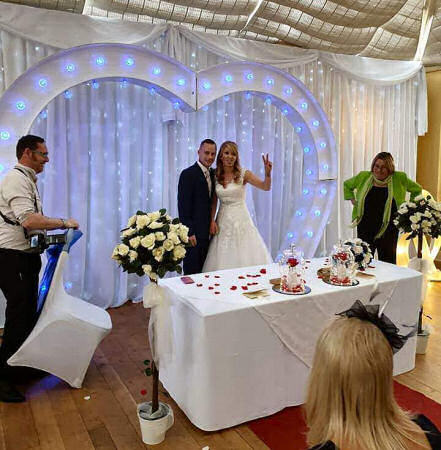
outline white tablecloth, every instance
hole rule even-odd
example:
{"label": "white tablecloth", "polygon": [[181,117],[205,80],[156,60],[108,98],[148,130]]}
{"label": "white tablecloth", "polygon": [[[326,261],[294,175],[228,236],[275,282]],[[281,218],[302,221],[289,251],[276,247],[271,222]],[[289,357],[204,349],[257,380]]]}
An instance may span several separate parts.
{"label": "white tablecloth", "polygon": [[[386,295],[394,292],[385,312],[398,326],[416,324],[421,294],[422,275],[416,271],[375,261],[376,269],[369,269],[377,278],[358,277],[360,284],[354,287],[338,287],[329,285],[317,278],[316,272],[322,265],[323,259],[313,259],[309,264],[305,279],[313,292],[302,296],[290,296],[273,292],[268,279],[279,277],[277,264],[194,275],[195,284],[184,285],[179,277],[161,280],[160,285],[164,287],[169,300],[173,339],[173,352],[171,358],[164,358],[160,364],[160,378],[164,386],[188,417],[197,427],[208,431],[222,429],[247,421],[272,414],[288,406],[298,405],[304,402],[308,375],[316,340],[329,319],[351,306],[356,299],[367,301],[377,279],[380,291]],[[414,336],[394,357],[394,375],[414,369],[416,340]],[[241,294],[245,292],[241,286],[257,282],[271,291],[271,296],[264,299],[251,300]],[[386,296],[380,296],[374,303],[383,302]],[[267,274],[259,273],[264,266]],[[247,289],[255,289],[255,284]]]}

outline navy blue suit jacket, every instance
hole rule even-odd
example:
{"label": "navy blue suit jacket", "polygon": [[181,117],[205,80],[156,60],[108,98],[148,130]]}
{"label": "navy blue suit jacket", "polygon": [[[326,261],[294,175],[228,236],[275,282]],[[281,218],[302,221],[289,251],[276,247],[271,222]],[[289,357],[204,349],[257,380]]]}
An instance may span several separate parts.
{"label": "navy blue suit jacket", "polygon": [[[208,184],[202,170],[197,163],[183,170],[180,175],[178,187],[178,209],[180,221],[189,228],[188,236],[195,235],[197,240],[209,240],[210,213],[211,207],[211,198],[209,194]],[[214,192],[215,185],[214,180],[214,170],[210,169],[212,185],[212,192]]]}

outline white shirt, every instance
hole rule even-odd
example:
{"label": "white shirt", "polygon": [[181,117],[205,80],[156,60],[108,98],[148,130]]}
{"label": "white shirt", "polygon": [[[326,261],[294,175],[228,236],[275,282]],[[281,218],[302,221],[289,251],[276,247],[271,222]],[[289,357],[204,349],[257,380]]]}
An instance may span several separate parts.
{"label": "white shirt", "polygon": [[209,169],[202,164],[201,164],[199,160],[197,162],[203,173],[207,181],[209,191],[209,195],[211,196],[212,188],[212,184],[211,177]]}
{"label": "white shirt", "polygon": [[[23,171],[23,173],[15,168],[9,171],[0,183],[0,210],[2,214],[12,221],[22,224],[30,214],[37,212],[42,213],[42,209],[41,202],[36,183],[37,178],[35,170],[18,163],[15,167]],[[23,227],[6,223],[0,215],[0,248],[6,248],[20,250],[30,249],[28,240],[25,236]]]}

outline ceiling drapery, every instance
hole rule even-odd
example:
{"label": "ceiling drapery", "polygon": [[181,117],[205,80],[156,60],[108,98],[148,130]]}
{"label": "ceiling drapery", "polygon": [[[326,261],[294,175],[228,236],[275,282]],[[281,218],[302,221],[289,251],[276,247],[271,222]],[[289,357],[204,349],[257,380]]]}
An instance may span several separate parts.
{"label": "ceiling drapery", "polygon": [[[13,0],[10,2],[113,20],[120,20],[144,23],[180,25],[192,31],[201,31],[213,34],[296,46],[301,48],[387,59],[413,60],[415,56],[420,39],[430,31],[423,59],[425,64],[441,64],[441,0],[343,0],[337,1],[321,0],[172,0]],[[427,22],[431,24],[431,30],[426,27]]]}

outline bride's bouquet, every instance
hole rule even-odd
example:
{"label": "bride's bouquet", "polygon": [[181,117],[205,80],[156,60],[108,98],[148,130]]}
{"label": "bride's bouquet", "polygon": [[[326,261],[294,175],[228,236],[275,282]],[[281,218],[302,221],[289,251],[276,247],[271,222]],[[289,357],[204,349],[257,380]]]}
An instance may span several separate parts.
{"label": "bride's bouquet", "polygon": [[366,269],[372,260],[373,256],[369,245],[365,242],[358,238],[352,239],[344,241],[344,245],[349,246],[351,251],[354,256],[355,263],[357,264],[357,269],[360,270],[366,270]]}
{"label": "bride's bouquet", "polygon": [[406,239],[410,239],[415,237],[421,233],[431,237],[432,238],[436,238],[441,235],[441,203],[434,201],[430,195],[424,196],[426,195],[421,194],[412,201],[402,203],[399,208],[393,222],[400,232],[405,233],[411,233]]}
{"label": "bride's bouquet", "polygon": [[128,220],[127,228],[122,230],[121,241],[113,250],[112,257],[121,266],[124,271],[142,276],[147,275],[153,281],[163,277],[168,272],[182,273],[181,263],[186,253],[185,247],[188,242],[188,227],[180,223],[178,218],[172,219],[166,212],[166,208],[161,210],[147,213],[140,210]]}

